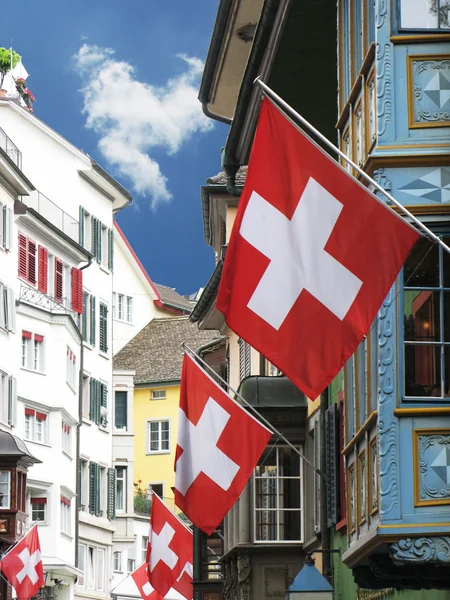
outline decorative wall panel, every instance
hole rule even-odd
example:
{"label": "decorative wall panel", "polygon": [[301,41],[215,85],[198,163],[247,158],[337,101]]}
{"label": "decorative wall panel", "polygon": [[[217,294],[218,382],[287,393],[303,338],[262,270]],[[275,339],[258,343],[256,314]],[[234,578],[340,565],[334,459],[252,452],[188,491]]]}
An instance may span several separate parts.
{"label": "decorative wall panel", "polygon": [[426,430],[414,430],[414,469],[415,491],[415,506],[430,505],[450,504],[450,429],[430,429]]}
{"label": "decorative wall panel", "polygon": [[408,111],[410,128],[423,128],[445,126],[450,126],[450,55],[417,55],[408,57]]}

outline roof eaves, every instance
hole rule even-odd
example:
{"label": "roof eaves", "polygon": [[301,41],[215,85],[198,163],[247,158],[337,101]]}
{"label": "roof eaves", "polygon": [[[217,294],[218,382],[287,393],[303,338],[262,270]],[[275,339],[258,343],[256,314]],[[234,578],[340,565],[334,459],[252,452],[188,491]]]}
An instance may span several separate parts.
{"label": "roof eaves", "polygon": [[194,323],[198,322],[206,313],[212,305],[217,295],[223,268],[224,260],[220,259],[217,264],[200,297],[196,305],[189,316],[189,320]]}
{"label": "roof eaves", "polygon": [[232,0],[221,0],[218,7],[213,31],[210,44],[205,62],[202,79],[200,85],[198,98],[201,103],[204,114],[210,118],[228,124],[232,122],[230,119],[215,114],[209,111],[208,106],[210,99],[210,93],[223,41],[232,5]]}
{"label": "roof eaves", "polygon": [[132,201],[132,197],[131,193],[116,180],[103,168],[91,158],[91,163],[93,170],[99,174],[106,181],[117,191],[123,196],[131,203]]}
{"label": "roof eaves", "polygon": [[0,149],[0,155],[1,157],[15,173],[17,177],[21,179],[22,183],[32,191],[36,189],[34,186],[24,174],[21,170],[8,155],[1,147]]}

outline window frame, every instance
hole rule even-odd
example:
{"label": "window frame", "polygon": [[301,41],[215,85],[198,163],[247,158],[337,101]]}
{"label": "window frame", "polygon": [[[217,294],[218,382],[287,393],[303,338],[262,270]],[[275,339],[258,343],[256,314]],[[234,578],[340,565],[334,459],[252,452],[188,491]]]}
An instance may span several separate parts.
{"label": "window frame", "polygon": [[[167,390],[165,389],[154,389],[156,390],[151,390],[151,398],[152,402],[154,400],[158,401],[159,400],[166,400],[167,398]],[[165,394],[158,397],[155,396],[156,393],[156,395],[161,394]]]}
{"label": "window frame", "polygon": [[[116,478],[115,491],[115,507],[116,513],[127,513],[127,467],[123,465],[115,465]],[[119,494],[118,492],[119,482],[121,482],[122,488],[122,503],[119,507]],[[119,477],[118,470],[122,470],[122,477]]]}
{"label": "window frame", "polygon": [[[128,390],[115,389],[114,392],[114,430],[120,432],[128,432]],[[126,424],[122,427],[117,427],[117,394],[124,394],[125,402],[123,406],[120,406],[120,408],[124,409],[124,415],[121,416]]]}
{"label": "window frame", "polygon": [[122,556],[122,552],[118,551],[114,551],[116,552],[113,552],[113,572],[116,573],[123,573]]}
{"label": "window frame", "polygon": [[[298,462],[299,472],[299,476],[288,476],[278,475],[279,469],[279,458],[280,450],[289,448],[288,446],[275,444],[271,444],[266,447],[271,452],[276,451],[277,476],[273,477],[264,477],[256,475],[256,467],[252,476],[253,501],[252,518],[253,523],[252,532],[253,543],[256,545],[267,544],[288,544],[303,543],[304,539],[304,517],[305,505],[303,462],[298,454],[295,455]],[[275,509],[271,508],[257,508],[256,504],[257,492],[256,481],[265,479],[277,482],[275,496],[277,505]],[[299,488],[299,507],[291,508],[279,506],[279,480],[298,480]],[[300,535],[298,539],[280,539],[280,513],[287,512],[299,513]],[[258,512],[263,514],[264,510],[276,514],[276,521],[277,539],[258,539],[257,528],[258,521],[257,516]],[[303,453],[303,447],[299,444],[298,449]]]}
{"label": "window frame", "polygon": [[[30,506],[30,519],[32,523],[47,524],[47,515],[48,517],[47,502],[48,498],[43,496],[34,496],[29,498]],[[33,507],[33,503],[37,506],[43,506],[44,517],[42,520],[33,518],[33,513],[35,509]],[[33,502],[33,500],[38,500],[41,502]]]}
{"label": "window frame", "polygon": [[395,0],[395,7],[393,11],[393,31],[394,35],[405,36],[413,35],[415,34],[420,37],[422,35],[430,36],[449,35],[450,38],[450,26],[447,28],[440,27],[439,10],[438,6],[442,0],[437,0],[437,16],[438,28],[427,28],[405,27],[401,27],[402,17],[402,0]]}
{"label": "window frame", "polygon": [[[155,419],[147,419],[146,452],[147,455],[162,454],[170,454],[171,450],[171,420],[168,416]],[[151,423],[158,423],[158,450],[151,450]],[[168,448],[163,450],[162,445],[162,424],[167,422],[168,426]]]}
{"label": "window frame", "polygon": [[60,522],[60,530],[61,534],[71,537],[72,535],[72,528],[71,517],[72,513],[71,508],[71,500],[61,493],[60,506],[60,513],[61,517]]}
{"label": "window frame", "polygon": [[10,510],[11,508],[11,474],[11,470],[7,469],[0,469],[0,474],[5,473],[7,473],[7,481],[5,482],[0,482],[0,486],[6,484],[8,504],[7,505],[3,505],[3,498],[6,494],[2,494],[2,499],[1,510]]}

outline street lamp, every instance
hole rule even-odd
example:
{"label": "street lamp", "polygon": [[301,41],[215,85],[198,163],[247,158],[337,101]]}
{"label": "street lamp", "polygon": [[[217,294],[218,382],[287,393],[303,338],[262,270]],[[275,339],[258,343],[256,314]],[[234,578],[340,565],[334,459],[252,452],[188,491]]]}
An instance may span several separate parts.
{"label": "street lamp", "polygon": [[311,556],[307,555],[303,566],[286,593],[286,600],[334,600],[334,590],[328,582],[317,569]]}

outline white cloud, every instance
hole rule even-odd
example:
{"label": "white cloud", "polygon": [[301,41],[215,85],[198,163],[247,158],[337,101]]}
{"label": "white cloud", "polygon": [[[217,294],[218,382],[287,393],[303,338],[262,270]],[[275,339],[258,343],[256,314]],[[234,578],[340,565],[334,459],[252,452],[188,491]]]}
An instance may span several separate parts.
{"label": "white cloud", "polygon": [[180,54],[176,56],[184,63],[185,68],[182,73],[168,80],[164,86],[153,86],[136,79],[134,68],[129,63],[117,60],[114,56],[114,50],[84,43],[74,57],[76,69],[85,82],[81,90],[84,101],[83,111],[86,116],[86,126],[99,135],[99,149],[106,160],[122,175],[130,180],[135,191],[139,194],[150,196],[152,206],[171,199],[168,183],[157,162],[151,155],[152,149],[159,147],[169,154],[175,154],[193,134],[210,130],[214,125],[202,112],[200,104],[197,99],[198,85],[203,69],[203,63],[200,59]]}

